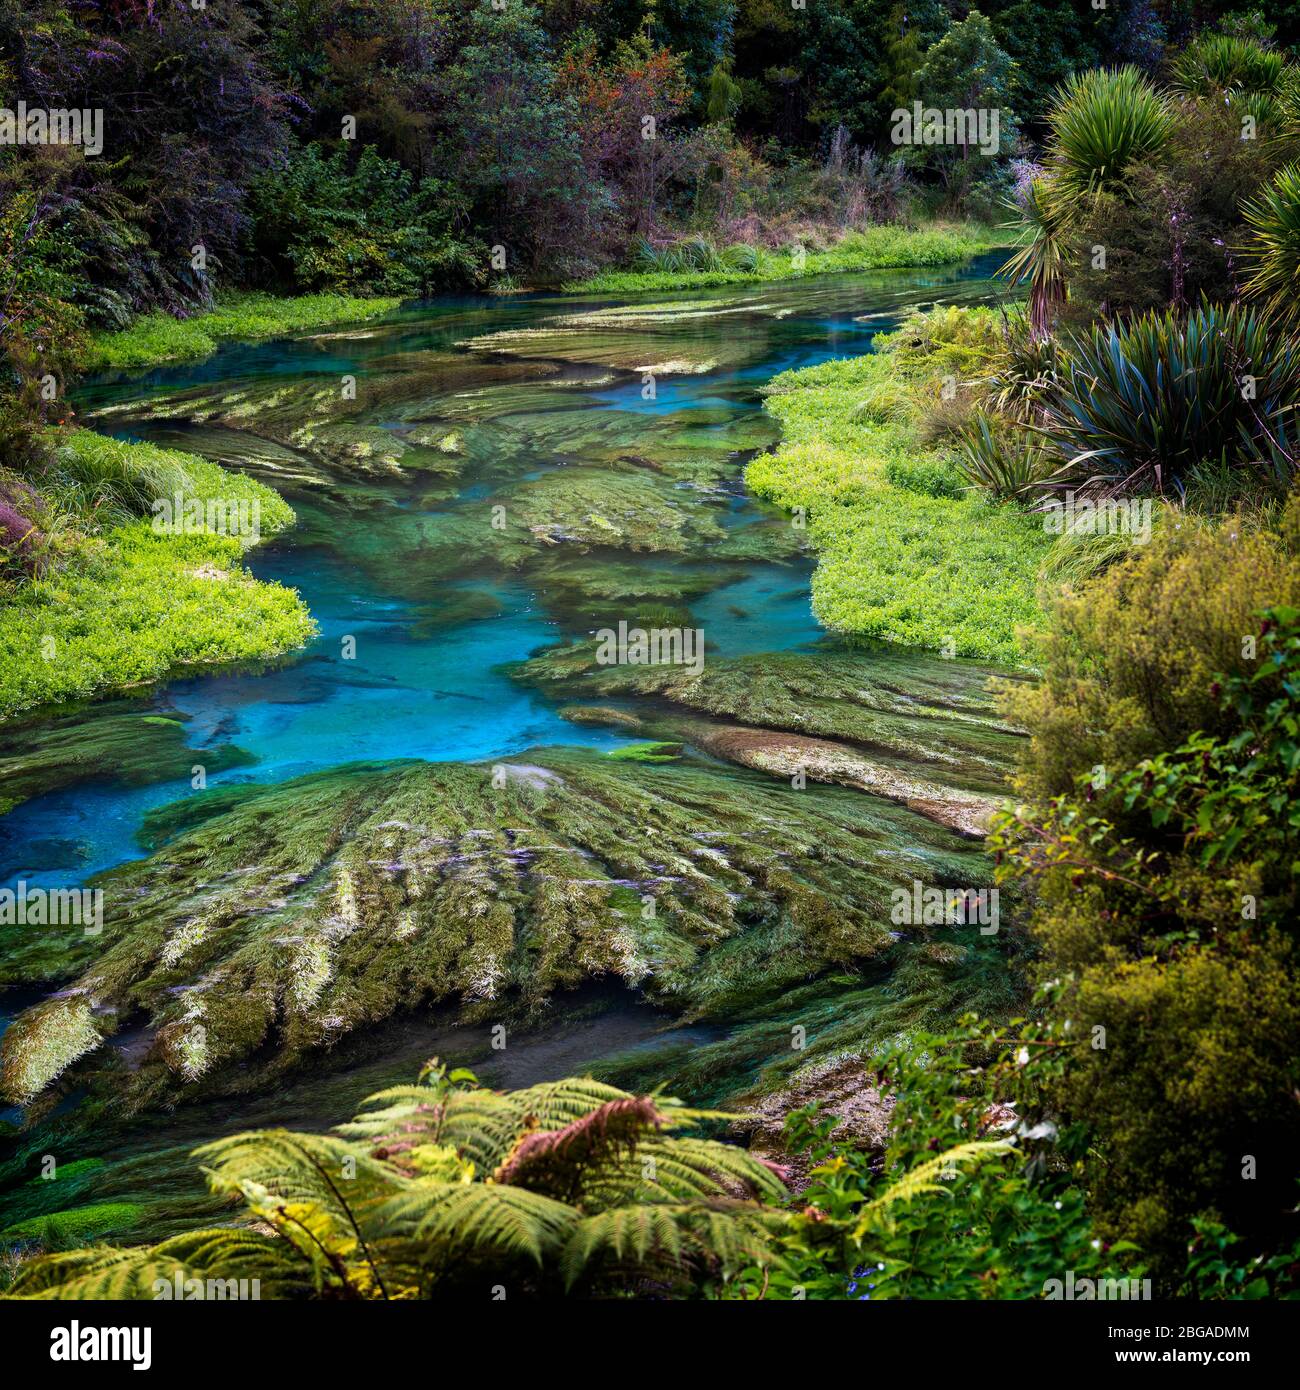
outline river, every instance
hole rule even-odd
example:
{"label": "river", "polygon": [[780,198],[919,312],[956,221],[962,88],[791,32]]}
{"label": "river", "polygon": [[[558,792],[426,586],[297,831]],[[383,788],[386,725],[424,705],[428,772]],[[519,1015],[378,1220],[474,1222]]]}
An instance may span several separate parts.
{"label": "river", "polygon": [[[666,1080],[695,1097],[718,1100],[788,1072],[791,1018],[835,1048],[960,1004],[1007,970],[988,954],[903,956],[881,913],[887,885],[971,863],[976,848],[923,811],[935,780],[952,796],[992,796],[1010,755],[984,692],[987,670],[914,653],[846,645],[823,632],[809,608],[813,558],[800,528],[744,490],[745,460],[777,442],[760,390],[779,371],[863,352],[915,305],[993,299],[998,253],[952,269],[881,272],[617,299],[543,295],[428,301],[372,323],[223,348],[203,363],[87,381],[74,402],[85,425],[198,453],[270,483],[296,508],[298,525],[247,555],[253,574],[298,589],[320,627],[309,647],[253,669],[216,669],[59,714],[64,729],[92,735],[98,720],[136,718],[141,740],[179,720],[186,762],[206,769],[203,793],[173,758],[154,767],[146,740],[129,776],[68,779],[0,819],[0,882],[60,887],[101,881],[121,905],[116,927],[70,964],[107,1040],[54,1087],[64,1122],[92,1098],[106,1115],[123,1077],[148,1076],[131,1108],[192,1098],[195,1116],[149,1132],[180,1144],[242,1121],[334,1123],[370,1084],[407,1076],[434,1050],[511,1086],[598,1064],[625,1084]],[[788,812],[789,780],[731,753],[735,728],[780,736],[784,721],[754,703],[773,681],[857,758],[923,790],[891,800],[811,781]],[[703,632],[708,689],[649,684],[592,666],[592,635],[622,623]],[[500,908],[502,879],[474,878],[514,865],[505,945],[484,946],[475,924]],[[488,816],[463,788],[505,765],[512,804]],[[67,980],[48,972],[0,995],[4,1023]],[[306,1061],[346,1078],[327,1102],[300,1081]],[[653,855],[618,849],[643,831],[663,838]],[[518,1041],[494,1049],[493,1020],[508,1014]],[[122,1121],[112,1143],[133,1152],[145,1133]],[[362,943],[379,920],[405,944]],[[302,945],[307,904],[325,932]],[[281,933],[271,962],[258,913]],[[588,867],[539,872],[564,852]],[[266,1004],[251,1020],[222,994]],[[819,671],[835,672],[835,690],[809,687]],[[355,793],[346,827],[328,820]]]}

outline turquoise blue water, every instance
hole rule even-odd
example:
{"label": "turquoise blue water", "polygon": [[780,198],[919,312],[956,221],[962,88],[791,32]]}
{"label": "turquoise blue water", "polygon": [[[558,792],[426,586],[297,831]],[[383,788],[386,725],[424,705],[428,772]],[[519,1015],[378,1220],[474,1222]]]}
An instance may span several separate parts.
{"label": "turquoise blue water", "polygon": [[[252,755],[253,763],[209,776],[209,787],[245,780],[276,781],[351,761],[401,758],[480,760],[554,743],[610,748],[628,740],[617,734],[564,721],[552,701],[511,681],[498,668],[585,630],[571,612],[562,622],[519,578],[481,573],[467,554],[464,572],[420,595],[419,575],[405,576],[404,594],[386,593],[354,562],[343,526],[326,543],[299,530],[249,555],[253,572],[299,589],[321,628],[311,646],[280,663],[239,673],[216,673],[164,683],[140,698],[149,709],[186,715],[196,765],[206,750],[231,742]],[[572,405],[656,415],[724,406],[737,421],[762,407],[757,387],[780,371],[871,350],[871,339],[917,299],[969,291],[998,259],[990,256],[954,271],[832,277],[793,290],[775,286],[763,296],[789,295],[792,312],[737,323],[735,331],[756,335],[752,360],[733,370],[659,381],[656,400],[642,401],[639,378],[589,388]],[[76,401],[80,411],[204,383],[354,372],[373,356],[449,350],[467,335],[529,325],[582,302],[530,298],[507,302],[461,299],[414,306],[393,317],[380,340],[324,344],[312,337],[224,348],[204,363],[88,382]],[[138,787],[88,783],[30,801],[0,821],[0,882],[69,886],[142,853],[135,839],[146,810],[189,793],[189,779]],[[824,640],[809,607],[810,559],[729,564],[717,587],[691,604],[692,620],[708,633],[710,652],[725,656],[798,649]],[[437,520],[468,504],[482,505],[504,468],[530,478],[558,464],[540,449],[508,460],[489,459],[460,479],[456,498],[422,502],[419,481],[398,480],[389,487],[386,505]],[[728,528],[773,524],[774,514],[744,494],[740,456],[723,521]],[[429,613],[468,594],[483,600],[475,618],[431,627]],[[183,430],[133,426],[122,432],[174,443]],[[341,639],[351,635],[364,659],[344,660]],[[637,564],[673,564],[660,558],[634,555]]]}

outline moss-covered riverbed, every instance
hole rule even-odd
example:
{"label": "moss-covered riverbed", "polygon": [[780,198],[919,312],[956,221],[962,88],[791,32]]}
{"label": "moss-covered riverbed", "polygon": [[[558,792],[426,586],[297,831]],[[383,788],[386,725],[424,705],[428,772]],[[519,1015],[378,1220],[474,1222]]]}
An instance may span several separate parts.
{"label": "moss-covered riverbed", "polygon": [[[367,327],[225,350],[203,367],[91,383],[79,406],[95,428],[195,453],[275,489],[293,506],[298,524],[252,557],[254,575],[298,591],[320,630],[300,655],[166,684],[0,731],[9,815],[0,821],[0,877],[102,892],[102,928],[0,925],[3,1084],[12,1128],[3,1168],[16,1221],[56,1209],[26,1187],[35,1153],[106,1162],[77,1170],[75,1201],[136,1234],[169,1229],[178,1212],[131,1177],[141,1145],[180,1146],[245,1120],[344,1118],[365,1085],[406,1076],[417,1053],[437,1051],[513,1083],[591,1067],[626,1085],[669,1081],[679,1093],[723,1103],[785,1084],[796,1071],[970,1006],[1009,1010],[1017,998],[1011,913],[994,931],[899,920],[895,892],[918,885],[978,889],[990,878],[977,841],[1018,745],[987,690],[996,669],[896,648],[827,641],[809,612],[807,530],[745,494],[742,470],[779,437],[758,390],[778,370],[869,350],[873,334],[920,303],[986,297],[990,286],[967,271],[844,276],[627,303],[539,299],[412,310]],[[600,658],[616,630],[700,636],[697,657],[649,664]],[[289,1098],[312,1076],[322,1081],[310,1106]]]}

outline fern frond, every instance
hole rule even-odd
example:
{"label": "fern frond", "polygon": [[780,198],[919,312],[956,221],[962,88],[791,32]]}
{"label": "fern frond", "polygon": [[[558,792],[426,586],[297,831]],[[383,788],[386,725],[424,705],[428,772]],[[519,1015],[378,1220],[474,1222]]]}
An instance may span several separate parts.
{"label": "fern frond", "polygon": [[962,1165],[975,1166],[1015,1150],[1014,1144],[1005,1140],[978,1140],[956,1146],[917,1165],[894,1182],[885,1193],[859,1209],[854,1238],[860,1240],[867,1230],[883,1219],[887,1224],[890,1219],[890,1211],[894,1206],[907,1203],[922,1195],[939,1193],[950,1198],[952,1194],[942,1174]]}
{"label": "fern frond", "polygon": [[448,1251],[458,1256],[468,1251],[517,1259],[526,1257],[539,1265],[564,1242],[580,1214],[573,1207],[525,1189],[490,1183],[448,1183],[430,1179],[416,1179],[407,1184],[405,1190],[384,1202],[372,1215],[370,1228],[378,1239],[424,1242],[432,1259],[444,1258]]}
{"label": "fern frond", "polygon": [[652,1202],[619,1207],[583,1219],[577,1224],[565,1248],[561,1263],[566,1285],[571,1288],[596,1260],[608,1260],[622,1266],[685,1268],[705,1264],[731,1269],[763,1259],[772,1247],[772,1228],[786,1221],[785,1214],[744,1203],[722,1201],[687,1204]]}
{"label": "fern frond", "polygon": [[308,1295],[316,1287],[309,1268],[286,1242],[250,1230],[224,1228],[187,1233],[153,1247],[125,1250],[106,1246],[60,1253],[36,1259],[22,1266],[11,1288],[10,1297],[50,1300],[153,1300],[176,1289],[178,1277],[182,1291],[190,1280],[203,1283],[205,1297],[236,1296],[230,1285],[239,1280],[258,1281],[259,1297],[290,1298]]}
{"label": "fern frond", "polygon": [[689,1136],[671,1137],[648,1137],[639,1144],[634,1157],[615,1172],[602,1171],[591,1175],[583,1192],[588,1201],[600,1198],[606,1204],[631,1197],[666,1199],[706,1198],[738,1192],[757,1195],[779,1203],[788,1195],[785,1188],[772,1170],[743,1150],[723,1143]]}

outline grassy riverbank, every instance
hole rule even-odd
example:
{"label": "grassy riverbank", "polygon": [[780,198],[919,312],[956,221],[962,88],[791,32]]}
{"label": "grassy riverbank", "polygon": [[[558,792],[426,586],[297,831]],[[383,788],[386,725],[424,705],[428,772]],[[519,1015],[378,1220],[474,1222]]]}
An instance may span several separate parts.
{"label": "grassy riverbank", "polygon": [[[194,456],[147,445],[122,443],[78,430],[54,447],[48,490],[40,497],[38,541],[41,553],[32,574],[8,582],[0,599],[0,719],[37,706],[158,679],[179,667],[269,657],[302,644],[313,632],[313,621],[295,591],[253,579],[239,562],[245,549],[291,525],[294,513],[271,488]],[[229,514],[256,519],[252,530],[230,535],[184,526],[181,534],[161,533],[140,512],[149,511],[148,500],[179,495],[207,511],[210,502]]]}
{"label": "grassy riverbank", "polygon": [[[819,620],[837,631],[889,639],[969,657],[1008,663],[1023,661],[1026,647],[1018,632],[1042,619],[1035,595],[1036,572],[1052,542],[1040,518],[1011,503],[998,504],[968,486],[942,445],[925,443],[920,428],[922,411],[939,397],[939,365],[900,356],[902,333],[879,338],[875,355],[833,361],[780,375],[769,385],[768,411],[780,422],[784,441],[776,452],[757,456],[748,467],[746,481],[757,494],[790,509],[802,509],[820,560],[813,582],[813,608]],[[989,311],[967,311],[953,322],[971,323]]]}
{"label": "grassy riverbank", "polygon": [[606,271],[588,279],[570,282],[563,289],[574,292],[626,293],[779,281],[809,275],[948,265],[1007,242],[1003,229],[976,222],[911,227],[883,225],[848,232],[826,249],[803,248],[802,259],[789,247],[777,251],[747,246],[716,248],[706,241],[691,239],[644,258],[644,265]]}
{"label": "grassy riverbank", "polygon": [[146,367],[164,363],[199,360],[213,353],[221,339],[262,339],[329,324],[365,321],[393,311],[402,301],[396,296],[368,298],[337,294],[312,294],[284,297],[250,292],[224,294],[215,309],[181,320],[161,311],[145,315],[126,330],[93,334],[85,364],[86,371]]}

